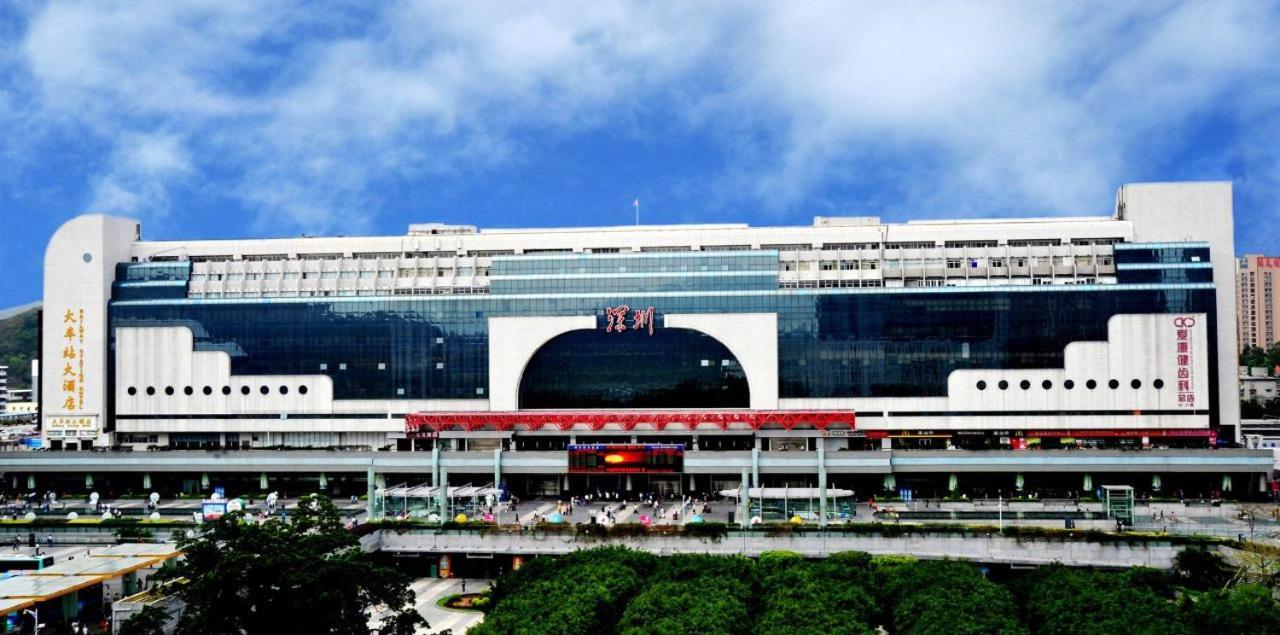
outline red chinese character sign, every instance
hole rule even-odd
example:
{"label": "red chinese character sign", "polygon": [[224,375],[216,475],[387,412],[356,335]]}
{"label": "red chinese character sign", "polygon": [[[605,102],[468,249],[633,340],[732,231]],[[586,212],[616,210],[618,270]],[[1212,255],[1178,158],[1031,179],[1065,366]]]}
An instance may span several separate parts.
{"label": "red chinese character sign", "polygon": [[1197,316],[1175,316],[1173,320],[1175,339],[1175,365],[1176,371],[1175,384],[1178,407],[1183,408],[1196,408],[1196,398],[1194,364],[1196,352],[1194,345],[1193,331],[1198,321]]}
{"label": "red chinese character sign", "polygon": [[655,326],[654,317],[654,307],[632,309],[628,304],[604,308],[607,323],[605,329],[607,333],[621,333],[628,330],[639,331],[647,330],[649,335],[653,335]]}

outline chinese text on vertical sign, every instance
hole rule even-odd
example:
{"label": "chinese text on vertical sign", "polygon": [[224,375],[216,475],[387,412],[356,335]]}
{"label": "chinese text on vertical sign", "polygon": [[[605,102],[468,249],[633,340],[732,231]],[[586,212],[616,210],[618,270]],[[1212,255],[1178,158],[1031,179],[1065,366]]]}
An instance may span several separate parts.
{"label": "chinese text on vertical sign", "polygon": [[1186,316],[1179,316],[1174,318],[1174,322],[1176,337],[1176,386],[1177,398],[1179,407],[1188,408],[1194,408],[1196,404],[1196,395],[1194,389],[1193,364],[1193,353],[1190,334],[1191,330],[1196,324],[1196,317]]}
{"label": "chinese text on vertical sign", "polygon": [[74,310],[68,309],[64,315],[63,347],[61,354],[63,364],[62,379],[63,409],[69,411],[84,410],[84,332],[85,313],[84,308]]}
{"label": "chinese text on vertical sign", "polygon": [[[622,304],[615,307],[605,307],[605,314],[607,319],[606,332],[613,333],[620,333],[629,329],[637,331],[647,330],[650,336],[654,334],[654,307],[632,309],[629,305]],[[629,313],[631,317],[631,322],[628,326],[627,319]]]}

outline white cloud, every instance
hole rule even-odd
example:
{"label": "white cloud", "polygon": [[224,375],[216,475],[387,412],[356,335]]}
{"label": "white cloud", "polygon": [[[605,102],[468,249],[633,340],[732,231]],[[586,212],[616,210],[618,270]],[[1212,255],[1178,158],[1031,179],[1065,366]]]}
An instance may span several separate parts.
{"label": "white cloud", "polygon": [[[833,2],[672,5],[635,2],[493,3],[403,2],[378,6],[372,17],[291,3],[203,2],[158,4],[57,2],[36,7],[24,39],[20,70],[32,83],[27,117],[53,127],[72,120],[115,147],[93,184],[92,207],[161,216],[172,204],[170,189],[212,172],[232,177],[214,186],[259,212],[258,230],[362,231],[384,205],[378,192],[384,181],[432,176],[459,179],[538,156],[528,135],[566,136],[631,125],[638,113],[662,113],[676,130],[715,139],[727,159],[724,174],[703,181],[704,197],[784,211],[816,204],[849,212],[899,211],[965,214],[1017,209],[1026,212],[1105,212],[1106,193],[1132,174],[1140,174],[1199,122],[1206,109],[1226,107],[1251,120],[1270,117],[1280,105],[1274,86],[1279,20],[1267,3],[1164,3],[1155,5],[976,3],[897,4]],[[862,210],[859,201],[827,200],[827,184],[859,185],[871,180],[898,194],[882,209]],[[1278,182],[1274,132],[1251,152],[1271,184]],[[1206,163],[1206,172],[1220,170],[1230,151]]]}

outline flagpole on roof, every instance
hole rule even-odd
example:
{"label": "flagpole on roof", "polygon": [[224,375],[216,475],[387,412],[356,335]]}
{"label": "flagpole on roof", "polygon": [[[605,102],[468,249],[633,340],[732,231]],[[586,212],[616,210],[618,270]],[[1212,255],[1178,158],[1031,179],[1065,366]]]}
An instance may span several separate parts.
{"label": "flagpole on roof", "polygon": [[638,198],[635,198],[633,204],[635,211],[635,224],[638,226],[640,223],[640,202]]}

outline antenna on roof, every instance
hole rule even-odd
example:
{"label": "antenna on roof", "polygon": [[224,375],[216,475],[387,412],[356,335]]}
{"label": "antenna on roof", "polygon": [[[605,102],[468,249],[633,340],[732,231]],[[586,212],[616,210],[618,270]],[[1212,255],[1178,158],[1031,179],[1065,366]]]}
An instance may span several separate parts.
{"label": "antenna on roof", "polygon": [[637,198],[635,198],[633,204],[635,211],[635,224],[639,227],[640,221],[640,200]]}

